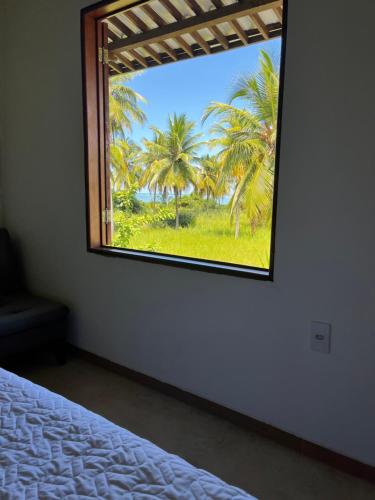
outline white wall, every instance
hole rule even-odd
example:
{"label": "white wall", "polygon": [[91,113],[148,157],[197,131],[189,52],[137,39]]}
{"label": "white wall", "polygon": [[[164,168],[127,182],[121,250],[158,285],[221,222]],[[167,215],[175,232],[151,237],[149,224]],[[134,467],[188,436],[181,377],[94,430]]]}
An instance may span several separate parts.
{"label": "white wall", "polygon": [[[375,134],[375,68],[373,62],[375,3],[371,0],[316,0],[290,0],[289,34],[274,284],[92,255],[86,252],[79,11],[86,1],[70,0],[5,0],[5,86],[2,103],[6,144],[3,173],[6,225],[22,244],[30,282],[36,291],[62,299],[72,307],[75,325],[73,340],[78,346],[261,420],[369,464],[375,464],[374,428],[375,416],[375,236],[374,232]],[[332,354],[323,355],[309,351],[309,326],[312,319],[333,323]]]}

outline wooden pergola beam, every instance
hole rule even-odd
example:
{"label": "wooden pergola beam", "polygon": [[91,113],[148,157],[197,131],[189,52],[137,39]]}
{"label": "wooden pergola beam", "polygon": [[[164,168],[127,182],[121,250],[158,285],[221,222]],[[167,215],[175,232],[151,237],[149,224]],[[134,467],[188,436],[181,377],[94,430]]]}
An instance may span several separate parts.
{"label": "wooden pergola beam", "polygon": [[174,49],[169,46],[166,42],[162,41],[157,44],[175,61],[179,60],[178,59]]}
{"label": "wooden pergola beam", "polygon": [[148,45],[149,46],[145,46],[142,48],[148,52],[148,53],[159,65],[162,64],[162,61],[159,53],[155,51],[152,47]]}
{"label": "wooden pergola beam", "polygon": [[147,16],[159,27],[163,26],[168,23],[148,4],[145,4],[140,6],[140,7]]}
{"label": "wooden pergola beam", "polygon": [[130,36],[134,35],[135,33],[117,17],[115,16],[113,16],[108,19],[110,23],[111,23],[124,34],[129,37]]}
{"label": "wooden pergola beam", "polygon": [[[178,49],[172,49],[178,61],[186,60],[191,57],[198,57],[206,54],[200,47],[199,50],[195,50],[187,44],[188,49],[190,49],[192,55],[182,49],[181,43]],[[264,40],[262,36],[256,28],[252,28],[244,31],[248,39],[248,44],[256,43]],[[269,25],[270,35],[270,39],[281,36],[282,34],[282,29],[279,22],[274,22]],[[227,36],[228,41],[230,46],[229,50],[243,46],[243,42],[239,38],[236,33]],[[220,45],[215,45],[214,40],[207,41],[211,50],[211,54],[215,54],[223,52],[225,49]],[[171,57],[169,60],[164,58],[162,53],[162,65],[174,63],[176,60]],[[158,66],[157,62],[151,58],[147,60],[148,68]],[[119,62],[119,55],[117,54],[109,53],[109,57],[116,62]],[[134,68],[133,71],[139,70],[139,64],[133,61]],[[124,69],[123,74],[133,70],[129,69]]]}
{"label": "wooden pergola beam", "polygon": [[148,66],[147,62],[144,57],[139,54],[136,50],[132,49],[127,49],[127,52],[145,68],[149,67]]}
{"label": "wooden pergola beam", "polygon": [[226,49],[229,49],[229,44],[226,38],[217,26],[212,26],[208,28],[211,33],[216,40]]}
{"label": "wooden pergola beam", "polygon": [[[179,35],[177,35],[174,37],[175,39],[183,50],[191,57],[193,57],[193,50],[189,44]],[[160,43],[159,41],[158,43]]]}
{"label": "wooden pergola beam", "polygon": [[273,10],[277,18],[280,23],[283,23],[283,11],[281,7],[277,7],[274,9]]}
{"label": "wooden pergola beam", "polygon": [[122,74],[123,72],[119,65],[115,62],[111,60],[109,60],[108,63],[111,68],[119,74]]}
{"label": "wooden pergola beam", "polygon": [[157,43],[184,33],[196,32],[197,30],[213,26],[220,22],[226,22],[237,18],[243,15],[253,15],[265,10],[273,9],[281,5],[282,0],[275,0],[270,2],[269,0],[243,0],[240,2],[225,6],[221,8],[206,12],[199,16],[195,16],[173,23],[141,33],[132,36],[126,39],[119,40],[110,44],[109,50],[114,53],[118,53],[122,51],[139,47],[151,43]]}
{"label": "wooden pergola beam", "polygon": [[126,67],[130,70],[133,71],[136,69],[134,65],[128,58],[121,54],[117,54],[117,59]]}
{"label": "wooden pergola beam", "polygon": [[122,13],[142,32],[147,32],[149,29],[145,22],[139,18],[133,11],[129,10]]}
{"label": "wooden pergola beam", "polygon": [[197,2],[196,0],[185,0],[185,2],[194,13],[194,14],[198,16],[204,13],[203,9],[201,7]]}
{"label": "wooden pergola beam", "polygon": [[267,27],[258,14],[259,13],[250,13],[249,16],[252,22],[261,34],[265,40],[269,40],[269,32]]}
{"label": "wooden pergola beam", "polygon": [[197,43],[203,50],[208,56],[211,52],[210,47],[209,45],[197,31],[193,31],[189,33]]}
{"label": "wooden pergola beam", "polygon": [[109,28],[107,28],[107,34],[109,38],[111,38],[112,41],[115,41],[119,39],[119,37]]}
{"label": "wooden pergola beam", "polygon": [[233,19],[234,20],[230,20],[229,23],[232,28],[238,37],[244,45],[247,45],[249,42],[248,37],[245,32],[242,28],[237,20]]}
{"label": "wooden pergola beam", "polygon": [[159,0],[160,2],[169,13],[176,21],[179,21],[183,19],[183,17],[181,13],[170,1],[171,0]]}

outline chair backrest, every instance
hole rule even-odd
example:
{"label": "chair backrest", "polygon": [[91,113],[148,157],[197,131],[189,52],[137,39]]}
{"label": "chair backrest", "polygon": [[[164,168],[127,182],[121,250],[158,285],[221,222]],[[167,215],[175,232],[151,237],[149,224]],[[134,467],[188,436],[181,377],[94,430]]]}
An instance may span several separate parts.
{"label": "chair backrest", "polygon": [[20,270],[18,266],[16,257],[13,249],[8,231],[4,228],[0,228],[0,297],[14,292],[21,288]]}

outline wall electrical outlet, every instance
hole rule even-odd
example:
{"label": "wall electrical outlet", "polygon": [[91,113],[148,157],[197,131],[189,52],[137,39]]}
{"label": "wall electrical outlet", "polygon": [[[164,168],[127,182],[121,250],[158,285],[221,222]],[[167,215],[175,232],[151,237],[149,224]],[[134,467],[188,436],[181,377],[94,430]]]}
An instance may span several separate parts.
{"label": "wall electrical outlet", "polygon": [[311,349],[314,351],[328,354],[331,350],[331,324],[315,321],[311,321]]}

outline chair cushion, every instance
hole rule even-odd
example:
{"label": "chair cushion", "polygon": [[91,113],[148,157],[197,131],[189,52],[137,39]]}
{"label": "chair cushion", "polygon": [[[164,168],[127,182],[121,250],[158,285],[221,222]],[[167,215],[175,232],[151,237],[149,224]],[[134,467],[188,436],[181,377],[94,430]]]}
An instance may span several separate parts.
{"label": "chair cushion", "polygon": [[8,231],[4,228],[0,228],[0,295],[12,293],[20,289],[21,284],[20,281],[20,272],[12,246]]}
{"label": "chair cushion", "polygon": [[27,294],[15,294],[0,298],[0,337],[23,331],[32,328],[64,319],[68,313],[68,309],[62,305],[45,299]]}

